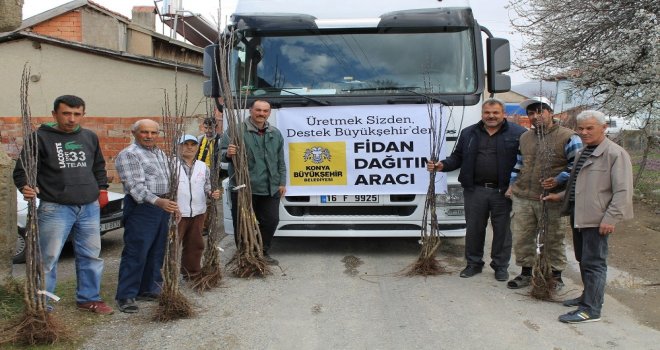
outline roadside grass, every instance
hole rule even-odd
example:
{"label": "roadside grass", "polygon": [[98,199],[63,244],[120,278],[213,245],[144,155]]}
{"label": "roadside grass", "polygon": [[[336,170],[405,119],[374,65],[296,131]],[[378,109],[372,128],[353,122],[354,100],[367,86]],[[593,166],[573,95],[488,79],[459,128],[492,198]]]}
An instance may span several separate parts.
{"label": "roadside grass", "polygon": [[0,284],[0,321],[8,320],[21,313],[23,309],[23,283],[19,280],[12,277],[6,279],[3,284]]}
{"label": "roadside grass", "polygon": [[[52,345],[35,346],[27,347],[19,345],[4,345],[2,349],[34,349],[67,350],[81,346],[87,337],[92,335],[95,328],[100,327],[112,319],[113,315],[99,315],[77,309],[75,299],[76,281],[74,277],[68,280],[59,281],[55,293],[63,299],[59,302],[53,304],[55,308],[54,315],[57,319],[67,330],[67,338]],[[24,306],[23,295],[23,279],[10,278],[0,285],[0,328],[4,329],[22,314]],[[112,273],[104,273],[102,284],[101,298],[114,309],[114,292],[116,288],[117,275]],[[115,313],[120,312],[115,309]]]}
{"label": "roadside grass", "polygon": [[[660,163],[660,152],[651,151],[648,156],[646,166],[644,172],[641,177],[638,184],[636,184],[636,192],[643,195],[642,201],[655,206],[660,202],[660,194],[652,192],[660,189]],[[642,152],[631,152],[630,154],[632,159],[633,167],[633,174],[636,175],[639,170],[642,157]]]}

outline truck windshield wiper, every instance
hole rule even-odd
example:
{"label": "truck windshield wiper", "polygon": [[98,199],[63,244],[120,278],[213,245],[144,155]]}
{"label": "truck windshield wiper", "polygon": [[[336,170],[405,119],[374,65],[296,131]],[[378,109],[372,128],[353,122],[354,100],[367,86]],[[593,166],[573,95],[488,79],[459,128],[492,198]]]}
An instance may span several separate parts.
{"label": "truck windshield wiper", "polygon": [[323,101],[315,98],[310,97],[306,95],[299,94],[295,92],[283,88],[280,90],[291,94],[292,94],[296,96],[301,97],[310,101],[312,101],[320,105],[327,106],[331,105],[327,101]]}
{"label": "truck windshield wiper", "polygon": [[391,90],[396,90],[408,92],[415,95],[420,96],[433,101],[437,103],[440,103],[444,105],[448,105],[448,101],[433,96],[415,91],[414,89],[420,89],[416,86],[382,86],[380,87],[361,88],[351,89],[345,89],[341,91],[348,91],[346,92],[355,91],[368,91]]}
{"label": "truck windshield wiper", "polygon": [[389,90],[398,90],[415,92],[411,90],[414,89],[419,89],[419,87],[415,86],[380,86],[376,87],[361,88],[349,89],[342,89],[342,91],[370,91]]}
{"label": "truck windshield wiper", "polygon": [[330,104],[329,102],[320,100],[309,96],[300,94],[285,88],[275,88],[269,87],[271,88],[261,88],[254,90],[256,91],[260,90],[268,92],[285,92],[295,96],[300,97],[309,101],[315,102],[316,104],[324,106],[329,106]]}
{"label": "truck windshield wiper", "polygon": [[406,91],[416,95],[424,97],[433,101],[437,103],[440,103],[446,106],[450,105],[449,104],[446,100],[441,99],[430,95],[417,92],[413,90],[407,90],[406,88]]}

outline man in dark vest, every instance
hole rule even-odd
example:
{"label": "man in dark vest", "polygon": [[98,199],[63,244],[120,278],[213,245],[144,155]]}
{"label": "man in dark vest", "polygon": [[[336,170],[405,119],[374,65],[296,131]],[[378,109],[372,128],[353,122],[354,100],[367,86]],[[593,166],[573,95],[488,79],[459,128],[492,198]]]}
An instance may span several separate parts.
{"label": "man in dark vest", "polygon": [[[510,186],[506,196],[512,196],[512,229],[516,264],[522,268],[521,274],[507,283],[507,288],[516,289],[529,286],[532,278],[532,270],[537,254],[537,236],[539,220],[543,217],[542,203],[540,199],[542,194],[555,193],[563,191],[573,165],[576,153],[582,146],[582,142],[573,130],[561,126],[555,123],[552,113],[553,105],[546,97],[533,97],[520,104],[527,114],[533,127],[521,136],[517,162],[511,174]],[[543,250],[551,266],[556,288],[560,289],[564,286],[561,274],[566,266],[564,235],[559,203],[546,203],[547,212]]]}

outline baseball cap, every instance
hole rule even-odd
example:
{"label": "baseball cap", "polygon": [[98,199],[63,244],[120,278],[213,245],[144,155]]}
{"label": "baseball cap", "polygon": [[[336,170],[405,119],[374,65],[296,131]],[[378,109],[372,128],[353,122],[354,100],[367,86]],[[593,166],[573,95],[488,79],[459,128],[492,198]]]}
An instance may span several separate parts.
{"label": "baseball cap", "polygon": [[187,141],[194,141],[197,145],[199,142],[195,136],[188,134],[184,134],[180,139],[180,140],[179,144],[183,144]]}
{"label": "baseball cap", "polygon": [[540,103],[544,104],[550,108],[551,110],[555,110],[554,109],[553,105],[548,98],[539,96],[535,96],[520,103],[520,107],[524,110],[526,111],[528,107],[529,106],[533,104]]}

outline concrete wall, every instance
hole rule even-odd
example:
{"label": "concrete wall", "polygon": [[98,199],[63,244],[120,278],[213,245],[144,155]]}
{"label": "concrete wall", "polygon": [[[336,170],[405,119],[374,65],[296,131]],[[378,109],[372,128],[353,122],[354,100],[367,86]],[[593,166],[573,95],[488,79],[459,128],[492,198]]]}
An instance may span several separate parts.
{"label": "concrete wall", "polygon": [[128,30],[127,35],[127,47],[126,51],[132,54],[138,55],[149,56],[153,56],[153,43],[152,36],[142,32],[135,30]]}
{"label": "concrete wall", "polygon": [[111,16],[88,7],[76,9],[33,26],[32,30],[36,33],[61,39],[116,51],[129,52],[133,54],[146,56],[194,65],[202,67],[203,59],[201,53],[192,49],[172,44],[170,39],[157,34],[153,32],[154,24],[149,25],[149,21],[154,22],[153,6],[138,6],[135,14],[139,19],[137,25],[127,24]]}
{"label": "concrete wall", "polygon": [[[3,59],[3,63],[0,67],[0,74],[3,78],[3,84],[0,84],[0,116],[16,116],[20,115],[19,102],[19,87],[23,65],[28,62],[32,73],[38,81],[30,83],[30,101],[33,116],[50,116],[53,98],[63,94],[79,94],[87,103],[87,115],[122,117],[160,116],[164,89],[173,94],[175,73],[173,69],[156,67],[145,64],[128,62],[57,46],[37,43],[35,48],[31,40],[24,39],[0,44],[0,55]],[[205,79],[201,74],[179,71],[177,77],[181,92],[188,85],[188,109],[191,113],[200,101],[203,101],[202,83]],[[203,109],[200,105],[195,113],[203,113]]]}
{"label": "concrete wall", "polygon": [[[166,89],[174,102],[174,70],[136,63],[128,62],[47,44],[39,44],[25,39],[0,44],[0,56],[4,58],[0,70],[3,82],[0,86],[0,137],[3,149],[13,157],[22,144],[20,133],[20,120],[19,89],[22,69],[25,62],[29,63],[34,80],[29,87],[29,101],[35,125],[51,119],[52,102],[58,96],[64,94],[78,95],[86,101],[87,107],[83,126],[95,131],[99,135],[108,166],[109,175],[114,177],[114,156],[131,141],[129,128],[132,123],[143,118],[160,119],[164,100],[163,93]],[[179,94],[182,100],[186,84],[188,88],[188,105],[187,114],[191,117],[187,120],[186,133],[199,134],[199,118],[205,111],[205,99],[202,93],[202,82],[206,79],[200,74],[178,71]]]}
{"label": "concrete wall", "polygon": [[125,34],[126,30],[125,25],[114,18],[88,8],[81,9],[82,21],[82,42],[88,45],[106,48],[111,50],[122,51],[126,51],[125,38]]}
{"label": "concrete wall", "polygon": [[16,188],[13,183],[12,175],[14,163],[1,148],[0,151],[0,212],[4,214],[0,216],[0,284],[7,277],[11,276],[11,271],[12,265],[11,258],[14,254],[16,238]]}
{"label": "concrete wall", "polygon": [[23,1],[9,0],[0,0],[0,32],[8,32],[20,27],[22,20],[22,11]]}

